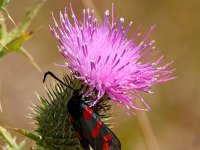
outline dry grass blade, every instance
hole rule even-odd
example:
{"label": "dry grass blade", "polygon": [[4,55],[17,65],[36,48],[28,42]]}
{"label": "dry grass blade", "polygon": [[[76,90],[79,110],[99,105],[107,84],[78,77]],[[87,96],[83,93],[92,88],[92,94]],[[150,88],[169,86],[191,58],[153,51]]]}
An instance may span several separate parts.
{"label": "dry grass blade", "polygon": [[3,111],[1,103],[2,98],[1,97],[1,79],[0,81],[0,113],[3,113]]}
{"label": "dry grass blade", "polygon": [[[150,150],[160,150],[160,149],[159,145],[155,136],[149,120],[146,114],[146,112],[144,112],[138,111],[140,112],[136,112],[136,117],[140,127],[142,133],[146,144],[147,149]],[[138,103],[138,106],[142,106],[141,101],[139,105]]]}

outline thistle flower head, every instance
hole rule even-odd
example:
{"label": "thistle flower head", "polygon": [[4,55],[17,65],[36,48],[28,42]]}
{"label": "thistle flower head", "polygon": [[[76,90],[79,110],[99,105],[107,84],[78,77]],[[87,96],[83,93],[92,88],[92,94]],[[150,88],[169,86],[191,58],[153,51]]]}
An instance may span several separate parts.
{"label": "thistle flower head", "polygon": [[98,93],[97,99],[93,103],[98,102],[105,93],[115,102],[119,103],[129,108],[140,109],[134,103],[134,99],[140,99],[147,107],[146,111],[149,108],[140,96],[138,92],[141,91],[149,93],[152,93],[151,88],[155,83],[167,81],[173,79],[172,73],[175,69],[169,70],[166,69],[172,62],[167,63],[161,66],[158,66],[163,59],[163,56],[159,57],[155,62],[150,60],[159,52],[154,50],[154,40],[147,40],[150,34],[155,26],[152,26],[147,34],[140,43],[138,42],[139,26],[129,39],[127,35],[132,25],[131,21],[127,27],[123,28],[124,18],[120,18],[117,22],[114,22],[113,8],[112,13],[111,21],[109,21],[109,10],[105,11],[103,22],[99,25],[96,18],[94,16],[94,11],[89,9],[83,10],[83,19],[78,21],[71,6],[71,15],[70,20],[66,9],[64,15],[60,12],[59,16],[60,20],[60,24],[59,26],[53,15],[55,28],[49,27],[54,35],[60,42],[59,50],[68,62],[63,66],[69,68],[71,72],[75,77],[85,81],[90,88],[90,90],[97,89]]}

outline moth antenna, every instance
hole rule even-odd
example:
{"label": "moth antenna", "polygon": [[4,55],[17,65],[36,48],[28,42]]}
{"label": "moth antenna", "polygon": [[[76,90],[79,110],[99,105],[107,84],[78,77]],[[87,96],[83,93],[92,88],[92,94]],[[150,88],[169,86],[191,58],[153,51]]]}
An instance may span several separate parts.
{"label": "moth antenna", "polygon": [[48,74],[49,75],[52,77],[56,80],[60,82],[60,83],[73,90],[76,91],[76,90],[66,84],[57,77],[50,71],[48,71],[44,74],[43,83],[44,83]]}

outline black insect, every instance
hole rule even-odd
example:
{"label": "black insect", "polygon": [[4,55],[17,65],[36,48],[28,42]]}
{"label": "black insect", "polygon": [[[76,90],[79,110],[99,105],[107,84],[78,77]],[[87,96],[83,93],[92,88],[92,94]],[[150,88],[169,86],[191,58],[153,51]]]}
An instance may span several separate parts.
{"label": "black insect", "polygon": [[53,73],[48,71],[44,75],[43,83],[44,81],[45,83],[46,75],[50,75],[58,81],[64,85],[72,90],[73,90],[73,92],[72,96],[67,103],[67,108],[69,115],[70,120],[73,126],[77,136],[82,146],[85,150],[89,150],[91,146],[94,150],[119,150],[121,149],[121,145],[119,140],[115,134],[102,122],[97,114],[86,104],[80,91],[82,89],[75,89],[66,84],[56,77]]}

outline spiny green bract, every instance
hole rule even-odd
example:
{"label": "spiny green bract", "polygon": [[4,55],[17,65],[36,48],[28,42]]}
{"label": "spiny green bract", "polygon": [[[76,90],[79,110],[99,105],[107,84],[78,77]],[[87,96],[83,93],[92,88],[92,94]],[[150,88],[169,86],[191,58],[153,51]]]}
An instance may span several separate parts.
{"label": "spiny green bract", "polygon": [[[36,121],[37,128],[35,131],[41,136],[41,140],[37,141],[37,145],[41,146],[47,149],[57,149],[64,150],[68,149],[75,150],[81,149],[79,141],[74,132],[67,114],[67,109],[66,105],[67,101],[71,98],[72,94],[72,90],[61,84],[57,83],[54,89],[48,90],[47,89],[48,101],[45,97],[40,97],[41,103],[42,101],[42,106],[37,106],[35,109],[36,114],[34,118]],[[74,88],[79,88],[80,84],[80,80],[75,80],[68,76],[64,76],[64,81],[67,85],[68,84]]]}
{"label": "spiny green bract", "polygon": [[[72,94],[72,90],[68,88],[60,83],[56,83],[54,87],[55,88],[48,89],[47,92],[48,98],[47,100],[44,96],[39,98],[42,104],[42,106],[37,106],[33,109],[36,114],[34,117],[37,128],[35,131],[39,137],[35,137],[34,141],[35,140],[38,147],[41,147],[45,149],[54,150],[77,150],[81,149],[81,146],[68,117],[67,106],[67,101],[71,98]],[[101,103],[96,105],[97,106],[92,107],[93,111],[99,115],[102,120],[106,122],[108,126],[110,124],[107,122],[110,118],[110,113],[111,107],[106,96],[104,96]],[[65,75],[63,79],[64,83],[70,86],[75,89],[79,89],[81,85],[85,84],[81,81],[70,76],[66,75]],[[82,89],[82,93],[86,92],[87,88],[86,86]],[[89,102],[92,97],[93,96],[86,98],[86,102]]]}

